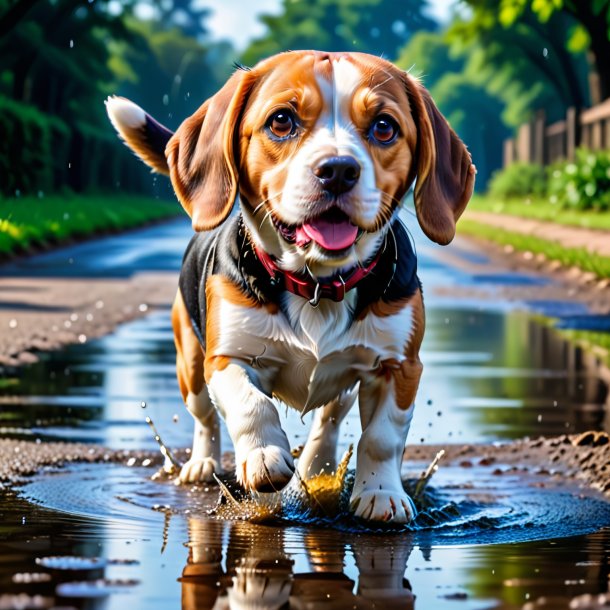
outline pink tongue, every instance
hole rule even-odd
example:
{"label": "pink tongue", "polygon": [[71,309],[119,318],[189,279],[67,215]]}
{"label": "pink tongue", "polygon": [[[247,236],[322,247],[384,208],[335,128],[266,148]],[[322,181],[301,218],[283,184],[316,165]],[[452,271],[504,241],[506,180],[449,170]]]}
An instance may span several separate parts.
{"label": "pink tongue", "polygon": [[347,219],[341,222],[335,223],[322,219],[317,219],[298,228],[296,232],[297,242],[313,240],[323,247],[328,250],[342,250],[352,245],[357,237],[358,228],[349,222]]}

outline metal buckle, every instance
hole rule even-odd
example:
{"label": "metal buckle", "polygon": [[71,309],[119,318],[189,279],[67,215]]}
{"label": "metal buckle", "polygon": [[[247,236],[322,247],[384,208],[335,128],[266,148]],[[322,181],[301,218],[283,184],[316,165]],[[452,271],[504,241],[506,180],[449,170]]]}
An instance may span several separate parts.
{"label": "metal buckle", "polygon": [[342,287],[343,292],[340,300],[338,301],[343,301],[345,298],[346,289],[345,282],[341,275],[338,275],[338,279],[340,280]]}
{"label": "metal buckle", "polygon": [[316,282],[316,285],[314,291],[314,296],[309,300],[309,304],[313,307],[316,308],[319,304],[322,295],[321,294],[321,288],[319,282]]}

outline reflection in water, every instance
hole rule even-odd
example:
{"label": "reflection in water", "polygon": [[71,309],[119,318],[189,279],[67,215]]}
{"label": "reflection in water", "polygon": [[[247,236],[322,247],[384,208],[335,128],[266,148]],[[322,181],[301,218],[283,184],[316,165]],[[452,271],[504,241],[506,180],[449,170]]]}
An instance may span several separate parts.
{"label": "reflection in water", "polygon": [[[480,442],[531,436],[581,432],[589,429],[610,430],[608,402],[608,371],[595,356],[563,340],[555,330],[519,312],[500,313],[435,307],[427,303],[428,326],[422,358],[425,368],[409,439],[410,443]],[[192,423],[180,402],[174,367],[175,354],[168,312],[162,311],[119,329],[115,334],[87,344],[72,347],[62,354],[48,354],[41,362],[23,370],[16,382],[0,391],[0,425],[5,433],[55,439],[92,441],[119,448],[154,447],[154,442],[144,419],[149,415],[170,448],[189,445]],[[356,407],[344,421],[340,450],[344,451],[359,435],[360,425]],[[295,446],[304,441],[308,428],[293,411],[288,413],[286,428]],[[223,429],[223,447],[230,448],[228,436]]]}
{"label": "reflection in water", "polygon": [[[323,530],[298,530],[289,532],[290,541],[286,541],[284,530],[245,523],[231,523],[192,518],[188,520],[189,540],[189,556],[181,576],[183,610],[223,609],[228,607],[232,610],[250,608],[274,610],[284,607],[294,609],[323,607],[330,609],[385,607],[389,610],[414,608],[414,597],[409,583],[404,576],[412,546],[411,538],[407,536],[384,538],[382,545],[377,535],[361,535],[341,540],[327,536]],[[286,546],[303,548],[309,570],[305,573],[294,571],[294,562],[286,551]],[[357,570],[357,584],[344,573],[345,555],[348,549],[352,553]]]}

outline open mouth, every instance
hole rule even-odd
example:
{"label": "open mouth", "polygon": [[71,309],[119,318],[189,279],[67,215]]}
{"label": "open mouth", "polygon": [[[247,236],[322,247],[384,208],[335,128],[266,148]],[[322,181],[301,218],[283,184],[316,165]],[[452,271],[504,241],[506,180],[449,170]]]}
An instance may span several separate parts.
{"label": "open mouth", "polygon": [[350,247],[356,242],[361,230],[351,222],[348,216],[337,208],[332,208],[319,216],[308,220],[300,226],[288,225],[274,218],[274,224],[284,239],[301,247],[305,247],[313,242],[328,251],[341,251]]}

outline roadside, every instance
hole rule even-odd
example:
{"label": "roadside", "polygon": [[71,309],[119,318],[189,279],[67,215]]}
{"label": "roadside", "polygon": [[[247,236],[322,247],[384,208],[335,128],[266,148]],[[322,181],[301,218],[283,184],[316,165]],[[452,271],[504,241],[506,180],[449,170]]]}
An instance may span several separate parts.
{"label": "roadside", "polygon": [[68,243],[76,239],[90,238],[104,234],[130,229],[157,221],[181,215],[182,211],[177,201],[158,199],[151,197],[120,195],[71,195],[62,196],[58,195],[4,199],[0,198],[0,260],[9,260],[18,254],[30,254]]}
{"label": "roadside", "polygon": [[85,342],[113,331],[117,325],[145,314],[155,307],[169,308],[175,294],[182,253],[191,235],[190,222],[185,217],[161,224],[58,249],[46,254],[16,260],[0,267],[0,366],[14,367],[38,360],[37,352],[57,349],[67,344]]}

